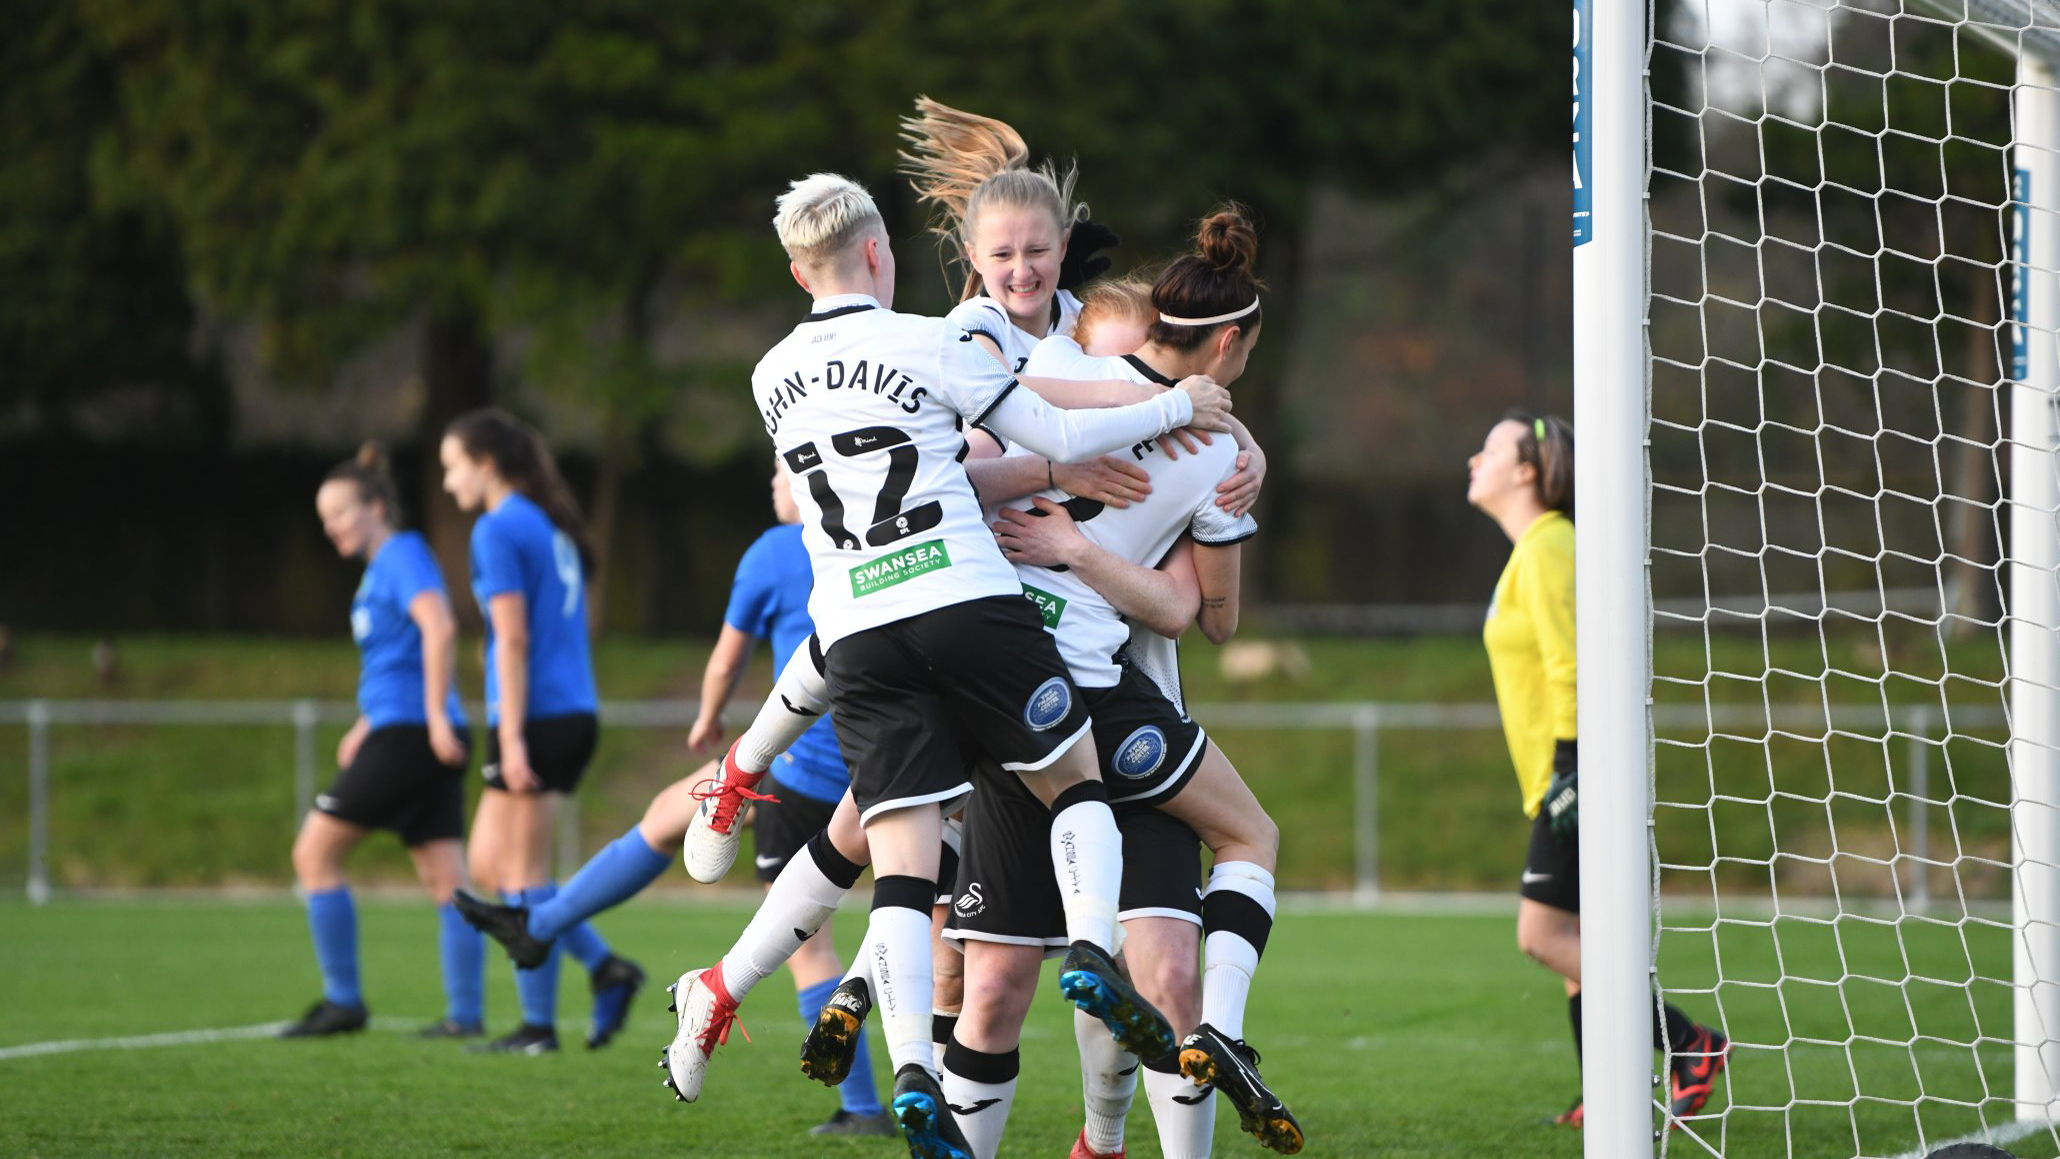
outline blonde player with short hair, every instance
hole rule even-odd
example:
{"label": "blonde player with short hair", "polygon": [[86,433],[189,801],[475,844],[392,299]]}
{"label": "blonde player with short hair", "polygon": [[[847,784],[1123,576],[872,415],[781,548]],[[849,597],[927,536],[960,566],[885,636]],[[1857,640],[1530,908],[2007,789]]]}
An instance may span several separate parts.
{"label": "blonde player with short hair", "polygon": [[[753,397],[776,449],[794,473],[815,580],[810,609],[822,643],[832,711],[876,873],[873,909],[861,953],[896,1074],[894,1109],[913,1155],[971,1159],[938,1089],[930,1033],[930,921],[944,811],[971,791],[958,745],[963,737],[1022,780],[1052,811],[1049,851],[1063,894],[1071,949],[1060,982],[1067,996],[1142,1050],[1172,1045],[1164,1019],[1136,996],[1111,960],[1121,854],[1080,696],[985,524],[963,467],[963,423],[981,423],[1058,461],[1080,460],[1188,425],[1223,430],[1228,392],[1200,375],[1148,402],[1096,411],[1052,410],[949,322],[892,312],[896,262],[879,212],[861,186],[835,174],[814,174],[780,197],[775,224],[796,280],[815,299],[815,311],[761,360],[753,375]],[[681,1037],[695,1016],[697,978],[682,980]]]}

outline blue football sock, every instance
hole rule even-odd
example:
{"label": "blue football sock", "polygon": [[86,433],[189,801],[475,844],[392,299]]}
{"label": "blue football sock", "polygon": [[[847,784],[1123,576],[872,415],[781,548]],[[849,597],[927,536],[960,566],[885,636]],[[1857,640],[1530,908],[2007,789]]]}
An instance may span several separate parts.
{"label": "blue football sock", "polygon": [[484,952],[482,935],[468,924],[450,902],[438,906],[440,933],[440,954],[444,987],[447,1001],[446,1016],[454,1022],[468,1026],[479,1025],[483,1019]]}
{"label": "blue football sock", "polygon": [[[611,955],[606,943],[590,924],[580,921],[561,931],[554,947],[562,947],[591,972]],[[523,891],[519,903],[533,910],[554,899],[558,893],[558,883],[549,882]]]}
{"label": "blue football sock", "polygon": [[358,972],[357,925],[354,904],[348,886],[310,894],[306,896],[307,914],[316,956],[323,979],[323,995],[326,1000],[343,1006],[362,1006],[363,1002]]}
{"label": "blue football sock", "polygon": [[[861,1029],[856,1045],[851,1071],[838,1090],[841,1108],[852,1115],[874,1116],[882,1113],[882,1106],[877,1097],[865,1031]],[[832,978],[797,992],[797,1004],[804,1025],[812,1027],[822,1008],[841,982],[841,978]]]}
{"label": "blue football sock", "polygon": [[[565,935],[568,928],[629,899],[661,875],[670,863],[670,855],[651,849],[635,826],[591,858],[551,899],[530,909],[527,932],[540,940],[551,940]],[[590,966],[595,965],[574,946],[573,953]]]}
{"label": "blue football sock", "polygon": [[[560,962],[560,943],[554,941],[545,961],[534,969],[516,969],[513,974],[523,1023],[534,1026],[554,1026]],[[504,895],[504,900],[510,904],[523,905],[527,897],[537,894],[537,889]]]}

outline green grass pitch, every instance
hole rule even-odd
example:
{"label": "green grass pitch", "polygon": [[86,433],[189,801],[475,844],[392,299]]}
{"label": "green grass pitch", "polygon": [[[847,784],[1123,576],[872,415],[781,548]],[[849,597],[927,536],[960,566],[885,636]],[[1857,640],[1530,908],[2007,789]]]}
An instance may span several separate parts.
{"label": "green grass pitch", "polygon": [[[371,899],[360,902],[364,981],[376,1028],[341,1040],[284,1042],[265,1039],[7,1056],[23,1044],[246,1026],[296,1016],[318,988],[300,909],[286,901],[72,902],[39,909],[0,903],[0,1153],[25,1156],[393,1156],[901,1155],[888,1140],[812,1140],[804,1131],[832,1110],[832,1096],[796,1072],[799,1025],[785,976],[767,980],[743,1010],[755,1043],[736,1035],[718,1055],[701,1102],[680,1106],[663,1090],[655,1063],[672,1030],[661,989],[667,976],[713,959],[744,919],[735,904],[633,903],[602,918],[600,929],[653,975],[622,1039],[601,1053],[579,1048],[577,1023],[587,1012],[583,975],[568,968],[560,1017],[567,1051],[547,1058],[468,1057],[452,1044],[417,1041],[410,1030],[440,1013],[432,913],[419,901]],[[1514,951],[1511,914],[1289,912],[1275,928],[1248,1021],[1269,1077],[1304,1122],[1311,1156],[1578,1157],[1580,1136],[1548,1123],[1578,1089],[1558,984]],[[1704,1124],[1714,1151],[1677,1136],[1668,1154],[1814,1159],[1907,1153],[1918,1145],[1917,1118],[1931,1143],[2008,1120],[2008,1046],[1953,1047],[1975,1029],[2008,1037],[2009,993],[2004,987],[1781,984],[1776,958],[1821,977],[1905,960],[1917,974],[1967,969],[1957,937],[1923,940],[1865,927],[1783,926],[1772,931],[1728,927],[1697,960],[1684,937],[1661,964],[1678,985],[1714,985],[1711,951],[1723,956],[1725,983],[1686,1002],[1700,1016],[1722,1001],[1739,1037],[1761,1043],[1920,1032],[1940,1037],[1917,1048],[1809,1046],[1741,1052],[1731,1075],[1740,1101],[1765,1107],[1803,1099],[1786,1114],[1742,1110]],[[1067,1009],[1049,987],[1026,1032],[1023,1079],[1003,1155],[1063,1155],[1078,1129],[1079,1090]],[[512,1025],[513,990],[497,949],[488,975],[490,1025]],[[2009,946],[1999,931],[1969,933],[1982,973],[2003,973]],[[1218,1115],[1218,1155],[1263,1155],[1224,1107]],[[1160,1155],[1143,1106],[1132,1117],[1130,1155]],[[2020,1156],[2053,1156],[2049,1135],[2012,1144]],[[849,908],[837,926],[847,954],[863,913]],[[1883,1100],[1924,1095],[1921,1111]]]}

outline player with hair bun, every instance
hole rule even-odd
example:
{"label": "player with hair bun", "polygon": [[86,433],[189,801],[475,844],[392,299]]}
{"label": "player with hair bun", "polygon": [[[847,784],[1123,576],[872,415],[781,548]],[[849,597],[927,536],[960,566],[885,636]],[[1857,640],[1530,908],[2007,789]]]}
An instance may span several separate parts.
{"label": "player with hair bun", "polygon": [[[821,642],[833,722],[852,774],[852,792],[876,874],[872,913],[859,963],[847,980],[868,979],[895,1072],[894,1111],[913,1156],[970,1159],[938,1085],[932,1044],[930,930],[944,815],[972,789],[960,743],[971,744],[1023,781],[1049,810],[1048,856],[1060,886],[1070,949],[1059,979],[1062,992],[1141,1050],[1172,1042],[1165,1020],[1138,997],[1112,961],[1121,852],[1081,697],[986,527],[964,468],[963,424],[984,424],[1061,462],[1089,458],[1189,424],[1221,430],[1229,399],[1216,383],[1198,376],[1147,402],[1095,411],[1054,411],[950,322],[892,312],[896,263],[879,212],[863,188],[835,174],[816,174],[794,183],[780,199],[774,223],[797,282],[814,300],[814,311],[754,368],[752,393],[773,445],[794,473],[815,580],[809,609]],[[722,1005],[703,972],[680,979],[680,1029],[667,1060],[707,1058],[700,1029]]]}
{"label": "player with hair bun", "polygon": [[[1526,815],[1534,819],[1520,887],[1517,939],[1521,952],[1563,977],[1578,1063],[1582,1037],[1575,625],[1574,432],[1565,420],[1512,409],[1489,430],[1481,449],[1468,459],[1468,502],[1496,522],[1514,546],[1493,594],[1483,632],[1499,708]],[[1654,999],[1653,1048],[1672,1051],[1669,1122],[1675,1127],[1704,1107],[1727,1060],[1729,1041],[1721,1031],[1699,1026],[1675,1006]],[[1554,1121],[1581,1128],[1585,1105],[1580,1097]]]}
{"label": "player with hair bun", "polygon": [[[498,407],[463,414],[449,425],[439,448],[445,487],[462,510],[483,512],[471,531],[470,551],[473,594],[487,623],[486,695],[489,732],[470,863],[472,881],[514,904],[535,908],[557,894],[548,859],[558,799],[578,787],[598,743],[597,697],[589,654],[585,586],[593,558],[582,515],[539,433]],[[588,968],[595,1000],[586,1045],[602,1047],[616,1034],[645,975],[634,963],[613,953],[592,926],[582,921],[563,932],[542,964],[515,972],[523,1023],[481,1049],[539,1055],[559,1049],[554,1022],[559,961],[555,950],[562,944]]]}
{"label": "player with hair bun", "polygon": [[350,628],[363,656],[358,693],[360,715],[337,747],[339,774],[304,819],[291,854],[323,979],[323,997],[300,1020],[281,1031],[284,1037],[320,1036],[362,1030],[369,1022],[359,983],[355,908],[342,868],[347,855],[374,829],[392,829],[401,839],[438,910],[446,1013],[422,1032],[427,1037],[467,1037],[482,1034],[483,955],[479,936],[467,927],[450,903],[463,874],[463,773],[469,757],[469,733],[454,681],[455,622],[437,562],[420,533],[402,530],[401,507],[384,448],[368,441],[355,457],[332,468],[317,491],[316,508],[325,533],[341,557],[365,561],[365,573],[351,604]]}
{"label": "player with hair bun", "polygon": [[[1132,448],[1155,480],[1150,498],[1119,511],[1049,493],[1033,499],[1034,511],[1002,511],[995,531],[1090,701],[1127,852],[1120,914],[1128,937],[1125,955],[1138,988],[1187,1033],[1178,1052],[1141,1056],[1165,1154],[1186,1157],[1208,1154],[1214,1102],[1193,1097],[1188,1081],[1222,1090],[1239,1110],[1241,1125],[1268,1146],[1290,1154],[1303,1145],[1299,1124],[1258,1075],[1256,1053],[1242,1042],[1245,999],[1272,921],[1277,829],[1221,752],[1178,707],[1178,663],[1171,639],[1198,618],[1210,640],[1223,642],[1236,628],[1240,546],[1257,525],[1218,506],[1216,487],[1234,466],[1227,445],[1176,460],[1164,439]],[[984,792],[971,803],[951,936],[966,944],[968,1003],[947,1060],[946,1090],[956,1105],[981,1108],[966,1127],[984,1159],[997,1147],[1013,1095],[1015,1046],[1052,924],[1049,890],[1015,871],[1024,821],[1019,799]],[[1161,389],[1173,374],[1204,373],[1227,383],[1241,376],[1260,327],[1255,233],[1241,207],[1228,206],[1201,221],[1194,253],[1171,264],[1151,289],[1154,311],[1145,346],[1134,354],[1073,365],[1085,375],[1125,377],[1147,389]],[[1110,1051],[1093,1035],[1080,1035],[1087,1123],[1072,1153],[1082,1157],[1119,1153],[1140,1059]],[[1216,853],[1207,894],[1198,898],[1201,842]],[[1194,963],[1205,934],[1208,952],[1198,988]]]}

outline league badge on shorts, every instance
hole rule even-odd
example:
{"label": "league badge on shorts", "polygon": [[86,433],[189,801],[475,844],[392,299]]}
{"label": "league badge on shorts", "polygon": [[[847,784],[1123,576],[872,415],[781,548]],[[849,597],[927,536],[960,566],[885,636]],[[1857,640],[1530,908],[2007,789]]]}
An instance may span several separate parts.
{"label": "league badge on shorts", "polygon": [[1147,725],[1136,730],[1119,745],[1112,758],[1113,769],[1120,776],[1132,779],[1141,779],[1157,771],[1163,763],[1168,747],[1165,736],[1157,726]]}
{"label": "league badge on shorts", "polygon": [[1063,677],[1052,677],[1039,686],[1027,703],[1024,712],[1024,721],[1034,731],[1045,731],[1056,725],[1068,715],[1071,703],[1071,688]]}

